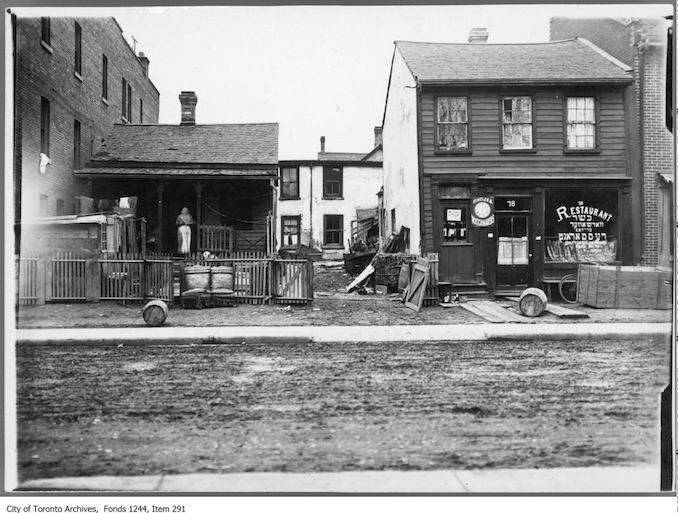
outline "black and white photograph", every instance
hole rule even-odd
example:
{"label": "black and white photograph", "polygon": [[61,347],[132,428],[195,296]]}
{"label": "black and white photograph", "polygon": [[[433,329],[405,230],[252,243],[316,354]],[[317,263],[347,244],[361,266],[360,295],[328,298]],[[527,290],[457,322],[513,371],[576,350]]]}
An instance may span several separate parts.
{"label": "black and white photograph", "polygon": [[497,496],[623,497],[638,510],[675,506],[675,249],[676,245],[674,4],[670,3],[547,4],[9,7],[5,9],[5,193],[4,496],[8,513],[189,513],[219,510],[219,499],[251,497],[418,496],[465,498]]}

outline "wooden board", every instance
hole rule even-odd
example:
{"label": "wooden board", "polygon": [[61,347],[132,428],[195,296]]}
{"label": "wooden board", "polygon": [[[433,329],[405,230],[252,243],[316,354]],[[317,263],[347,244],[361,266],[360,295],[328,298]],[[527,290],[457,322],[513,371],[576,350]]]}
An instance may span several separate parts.
{"label": "wooden board", "polygon": [[[588,314],[582,311],[549,303],[546,306],[546,312],[550,313],[557,316],[561,318],[571,319],[580,318],[587,318],[590,316]],[[515,302],[519,302],[519,297],[507,297],[507,299]]]}
{"label": "wooden board", "polygon": [[509,311],[497,304],[490,301],[473,301],[460,304],[460,306],[470,312],[475,314],[492,323],[524,323],[533,322],[532,320]]}
{"label": "wooden board", "polygon": [[417,312],[421,310],[423,303],[428,282],[428,277],[429,269],[428,264],[423,261],[421,261],[414,264],[405,298],[405,306]]}

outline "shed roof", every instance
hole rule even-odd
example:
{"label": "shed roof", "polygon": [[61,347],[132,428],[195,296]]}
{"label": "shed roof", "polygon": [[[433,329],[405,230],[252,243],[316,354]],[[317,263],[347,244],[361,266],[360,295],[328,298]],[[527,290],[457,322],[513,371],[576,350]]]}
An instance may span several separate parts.
{"label": "shed roof", "polygon": [[519,44],[462,44],[395,41],[396,46],[413,75],[423,83],[558,83],[628,83],[632,82],[631,68],[622,63],[585,39],[576,38],[568,40],[541,43]]}
{"label": "shed roof", "polygon": [[105,146],[91,160],[91,165],[104,165],[119,162],[158,163],[168,163],[176,165],[217,164],[231,165],[236,164],[277,165],[278,157],[278,123],[255,123],[253,124],[205,124],[188,126],[172,125],[143,125],[121,124],[115,125],[105,141]]}

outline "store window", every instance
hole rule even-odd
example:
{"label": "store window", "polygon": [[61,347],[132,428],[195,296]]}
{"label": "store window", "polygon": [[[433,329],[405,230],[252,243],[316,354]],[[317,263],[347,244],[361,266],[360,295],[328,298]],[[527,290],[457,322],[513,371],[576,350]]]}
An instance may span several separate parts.
{"label": "store window", "polygon": [[281,220],[282,246],[295,246],[300,244],[300,216],[282,216]]}
{"label": "store window", "polygon": [[573,188],[571,189],[550,189],[545,191],[545,260],[555,262],[585,262],[594,263],[613,262],[617,260],[618,250],[618,191],[614,189],[593,189]]}
{"label": "store window", "polygon": [[460,96],[460,97],[437,97],[436,138],[436,149],[443,151],[456,151],[469,149],[468,125],[468,101],[467,97]]}
{"label": "store window", "polygon": [[468,242],[467,206],[456,206],[452,207],[443,207],[443,242]]}

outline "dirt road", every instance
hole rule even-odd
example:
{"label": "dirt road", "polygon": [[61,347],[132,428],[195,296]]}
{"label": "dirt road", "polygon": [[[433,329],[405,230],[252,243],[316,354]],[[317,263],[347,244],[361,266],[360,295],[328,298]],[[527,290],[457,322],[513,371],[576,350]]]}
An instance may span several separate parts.
{"label": "dirt road", "polygon": [[657,461],[659,393],[666,383],[668,368],[668,340],[437,344],[433,343],[247,346],[62,347],[17,347],[19,467],[21,479],[86,475],[132,475],[170,473],[266,471],[331,471],[365,469],[521,468],[649,463]]}

